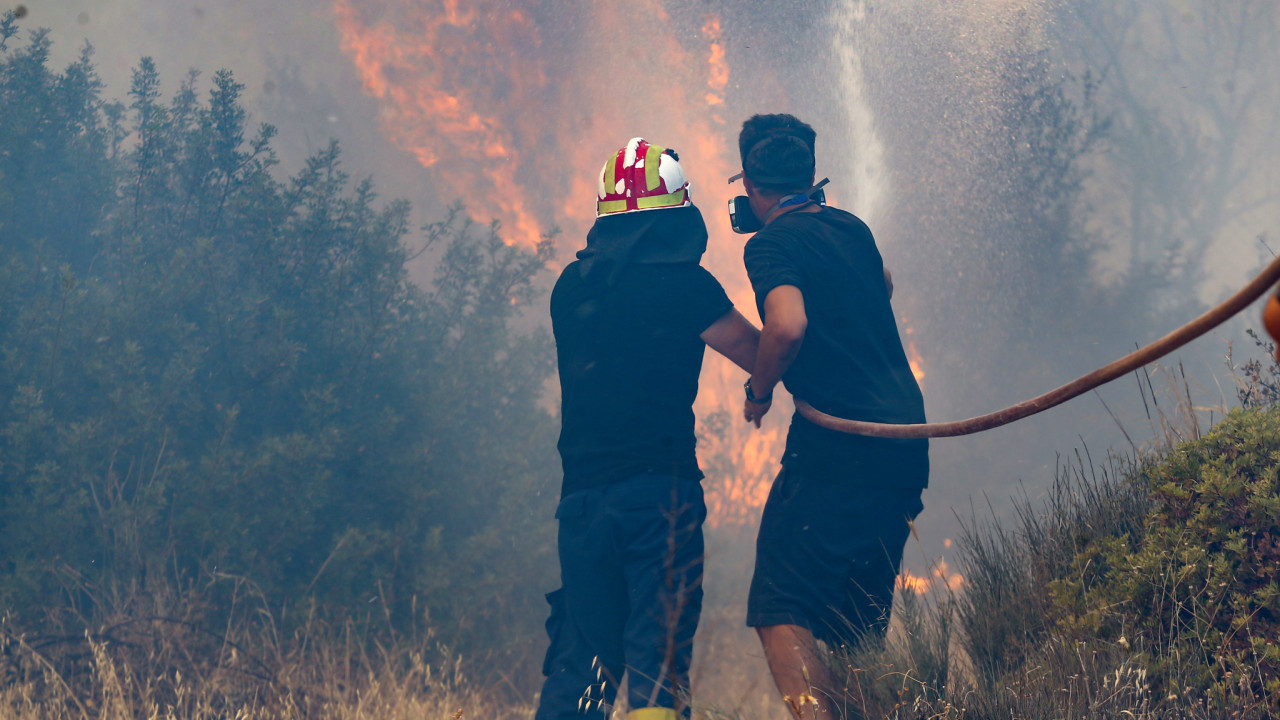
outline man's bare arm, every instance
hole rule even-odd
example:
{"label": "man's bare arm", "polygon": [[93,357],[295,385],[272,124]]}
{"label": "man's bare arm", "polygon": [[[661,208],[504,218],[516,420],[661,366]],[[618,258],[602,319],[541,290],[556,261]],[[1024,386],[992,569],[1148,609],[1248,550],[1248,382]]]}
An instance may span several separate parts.
{"label": "man's bare arm", "polygon": [[[798,353],[807,329],[807,319],[803,295],[797,286],[783,285],[771,290],[765,298],[764,306],[765,322],[751,379],[751,388],[754,395],[759,398],[771,396],[774,388]],[[771,403],[753,403],[748,400],[744,406],[744,417],[759,426],[760,420],[768,411]]]}
{"label": "man's bare arm", "polygon": [[752,371],[755,363],[760,335],[760,331],[756,328],[737,310],[733,309],[726,313],[699,335],[704,343],[733,362],[748,373]]}

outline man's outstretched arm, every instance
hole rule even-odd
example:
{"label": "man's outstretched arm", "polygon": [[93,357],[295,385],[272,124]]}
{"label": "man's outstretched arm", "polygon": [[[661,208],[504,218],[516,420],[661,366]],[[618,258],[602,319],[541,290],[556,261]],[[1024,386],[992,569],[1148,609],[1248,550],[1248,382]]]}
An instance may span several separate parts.
{"label": "man's outstretched arm", "polygon": [[[765,322],[750,383],[752,394],[757,398],[771,397],[773,390],[800,350],[807,328],[807,319],[803,295],[798,287],[791,285],[782,285],[771,290],[765,298],[764,307]],[[761,420],[771,407],[771,402],[754,402],[747,400],[744,406],[744,417],[758,427]]]}
{"label": "man's outstretched arm", "polygon": [[760,331],[735,309],[731,309],[701,333],[700,337],[706,345],[733,362],[748,373],[752,372],[756,359],[760,335]]}

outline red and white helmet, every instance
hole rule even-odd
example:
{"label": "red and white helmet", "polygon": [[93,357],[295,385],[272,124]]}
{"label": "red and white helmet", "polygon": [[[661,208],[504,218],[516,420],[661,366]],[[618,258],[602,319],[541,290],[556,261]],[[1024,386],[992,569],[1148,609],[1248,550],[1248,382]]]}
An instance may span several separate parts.
{"label": "red and white helmet", "polygon": [[689,184],[674,151],[651,144],[642,138],[632,139],[609,160],[604,165],[600,174],[597,192],[597,216],[688,206],[692,204],[689,195]]}

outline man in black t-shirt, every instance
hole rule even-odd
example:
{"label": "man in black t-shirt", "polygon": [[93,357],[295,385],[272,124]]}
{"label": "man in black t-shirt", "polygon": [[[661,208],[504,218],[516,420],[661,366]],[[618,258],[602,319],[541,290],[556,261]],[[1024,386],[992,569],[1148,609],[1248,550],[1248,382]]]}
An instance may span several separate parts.
{"label": "man in black t-shirt", "polygon": [[625,671],[634,720],[670,720],[687,715],[687,675],[701,602],[704,505],[695,448],[693,405],[705,346],[710,346],[749,372],[755,353],[759,332],[736,311],[716,279],[698,264],[708,242],[705,224],[688,197],[688,185],[675,153],[636,137],[606,163],[598,181],[597,219],[577,260],[564,269],[551,295],[551,311],[562,394],[562,428],[559,444],[564,474],[558,517],[562,588],[548,595],[552,613],[546,625],[551,640],[536,720],[573,717],[610,706]]}
{"label": "man in black t-shirt", "polygon": [[[886,423],[925,423],[922,396],[902,347],[890,301],[892,286],[869,228],[853,214],[812,201],[815,132],[791,115],[766,115],[746,120],[739,139],[745,184],[753,213],[765,226],[748,241],[743,255],[764,324],[754,369],[746,387],[745,419],[758,424],[771,407],[772,391],[779,380],[796,397],[825,412],[842,417]],[[747,623],[758,631],[779,691],[792,698],[809,697],[809,688],[818,688],[817,717],[837,717],[843,708],[814,641],[822,640],[832,649],[883,636],[892,602],[894,585],[911,520],[919,513],[929,470],[927,440],[893,440],[841,434],[811,424],[797,413],[792,419],[781,469],[765,504],[757,546],[756,566],[749,594]]]}

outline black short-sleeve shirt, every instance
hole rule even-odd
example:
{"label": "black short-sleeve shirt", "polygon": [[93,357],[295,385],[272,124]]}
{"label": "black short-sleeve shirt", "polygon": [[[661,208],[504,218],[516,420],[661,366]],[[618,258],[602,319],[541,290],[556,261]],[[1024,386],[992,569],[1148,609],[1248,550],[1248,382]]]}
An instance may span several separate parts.
{"label": "black short-sleeve shirt", "polygon": [[[763,318],[765,298],[772,289],[785,285],[796,286],[803,294],[808,325],[799,353],[782,379],[789,392],[820,410],[839,417],[885,423],[924,423],[923,399],[900,340],[883,273],[883,262],[869,228],[856,216],[833,207],[823,207],[817,212],[791,212],[776,219],[747,242],[744,262]],[[895,440],[843,434],[813,425],[796,413],[789,432],[784,464],[801,462],[808,471],[824,472],[863,463],[891,462],[897,471],[888,482],[901,487],[927,486],[927,440]]]}
{"label": "black short-sleeve shirt", "polygon": [[579,261],[565,268],[551,295],[551,310],[562,394],[562,429],[558,445],[564,469],[562,495],[652,471],[695,480],[703,477],[696,460],[693,404],[705,349],[700,334],[734,307],[716,279],[696,263],[635,264],[623,269],[613,285],[581,278]]}

